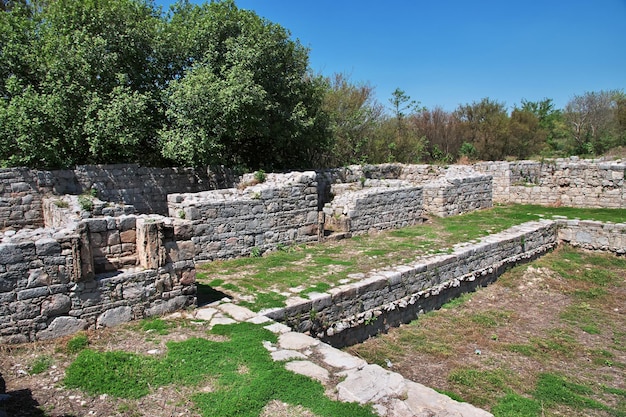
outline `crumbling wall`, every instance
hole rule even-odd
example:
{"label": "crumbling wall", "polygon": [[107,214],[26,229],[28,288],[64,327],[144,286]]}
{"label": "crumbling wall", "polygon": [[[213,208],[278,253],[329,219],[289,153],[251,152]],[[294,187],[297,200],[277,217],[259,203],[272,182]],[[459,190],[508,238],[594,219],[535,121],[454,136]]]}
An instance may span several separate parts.
{"label": "crumbling wall", "polygon": [[492,207],[492,177],[489,175],[479,174],[472,170],[464,169],[460,170],[452,169],[447,171],[444,176],[436,180],[428,182],[424,185],[424,210],[439,217],[445,217],[457,215],[481,209]]}
{"label": "crumbling wall", "polygon": [[0,169],[0,230],[10,227],[20,228],[28,226],[37,227],[43,226],[42,197],[38,188],[36,175],[32,171],[25,168],[15,168],[13,169]]}
{"label": "crumbling wall", "polygon": [[[0,343],[15,343],[59,337],[90,328],[112,326],[126,321],[165,313],[195,304],[195,265],[193,261],[193,246],[185,222],[168,220],[160,217],[128,216],[123,218],[89,219],[81,222],[72,230],[34,229],[5,234],[0,244]],[[111,266],[121,253],[128,255],[134,261],[117,265],[121,270],[100,266],[101,259]],[[130,244],[133,233],[137,238]]]}
{"label": "crumbling wall", "polygon": [[288,174],[268,174],[265,182],[240,189],[228,189],[189,194],[172,194],[168,196],[170,216],[190,220],[193,226],[193,241],[196,246],[196,260],[210,260],[243,256],[275,249],[281,245],[318,241],[317,185],[315,172],[293,172]]}
{"label": "crumbling wall", "polygon": [[624,173],[626,169],[626,163],[617,161],[580,160],[576,157],[561,159],[542,161],[484,162],[473,165],[477,170],[491,174],[493,178],[493,202],[506,203],[547,205],[560,205],[574,207],[605,208],[617,208],[626,207],[626,191],[624,181]]}
{"label": "crumbling wall", "polygon": [[54,195],[93,193],[103,202],[134,206],[138,213],[167,215],[167,194],[177,192],[197,192],[234,186],[238,178],[232,171],[223,167],[215,167],[207,169],[183,168],[161,168],[143,167],[136,164],[119,164],[117,165],[90,165],[78,166],[72,170],[61,170],[49,171],[18,168],[0,169],[0,228],[40,227],[44,225],[42,209],[42,197]]}
{"label": "crumbling wall", "polygon": [[376,230],[385,230],[409,226],[423,221],[422,188],[406,182],[390,180],[366,180],[361,183],[345,184],[333,186],[332,191],[336,195],[332,202],[325,205],[323,210],[325,218],[325,230],[361,234]]}
{"label": "crumbling wall", "polygon": [[317,294],[313,300],[288,300],[288,307],[266,313],[271,318],[288,323],[301,331],[307,331],[338,346],[353,344],[389,327],[415,319],[418,314],[433,308],[473,286],[485,284],[518,262],[534,258],[557,246],[556,222],[541,221],[527,223],[484,238],[480,242],[455,246],[453,253],[425,257],[413,263],[388,269],[370,272],[357,282],[336,287],[323,294]]}
{"label": "crumbling wall", "polygon": [[558,220],[558,235],[559,241],[578,247],[590,250],[596,250],[610,252],[620,255],[626,254],[626,223],[605,223],[596,221],[566,220]]}

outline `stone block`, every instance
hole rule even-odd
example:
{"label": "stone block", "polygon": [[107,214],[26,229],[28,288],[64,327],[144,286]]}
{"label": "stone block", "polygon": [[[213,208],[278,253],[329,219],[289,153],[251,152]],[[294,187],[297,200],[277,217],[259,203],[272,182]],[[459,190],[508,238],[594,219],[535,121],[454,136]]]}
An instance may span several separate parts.
{"label": "stone block", "polygon": [[0,243],[0,264],[14,264],[20,262],[24,259],[22,252],[16,245],[8,243]]}
{"label": "stone block", "polygon": [[52,316],[56,316],[68,313],[71,309],[72,303],[70,297],[64,294],[55,294],[43,301],[41,307],[41,314],[48,317]]}
{"label": "stone block", "polygon": [[129,306],[121,306],[119,307],[113,308],[106,311],[99,316],[98,317],[96,323],[97,328],[106,327],[111,327],[130,321],[132,318],[132,308]]}
{"label": "stone block", "polygon": [[137,239],[137,234],[134,229],[129,229],[123,231],[119,233],[119,236],[120,242],[125,243],[132,243],[134,244]]}
{"label": "stone block", "polygon": [[37,339],[46,340],[74,334],[87,328],[88,324],[86,320],[73,317],[62,316],[56,318],[50,323],[46,329],[37,333]]}
{"label": "stone block", "polygon": [[38,239],[35,243],[36,251],[37,256],[52,256],[60,254],[61,250],[61,246],[59,242],[55,239],[49,238]]}

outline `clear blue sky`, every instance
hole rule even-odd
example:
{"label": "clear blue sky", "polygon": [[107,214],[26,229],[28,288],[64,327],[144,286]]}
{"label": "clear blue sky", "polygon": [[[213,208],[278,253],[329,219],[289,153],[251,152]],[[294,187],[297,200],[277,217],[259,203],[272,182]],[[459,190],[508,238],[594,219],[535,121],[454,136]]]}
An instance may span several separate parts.
{"label": "clear blue sky", "polygon": [[[313,70],[324,75],[346,72],[354,83],[365,82],[375,87],[377,99],[385,105],[397,86],[429,109],[438,105],[446,110],[487,97],[504,103],[510,108],[524,99],[534,101],[551,97],[558,108],[563,108],[571,97],[587,92],[614,89],[626,91],[626,0],[536,0],[518,1],[496,0],[384,0],[236,0],[238,7],[254,11],[260,16],[280,24],[291,32],[292,36],[310,49],[310,62]],[[156,4],[167,8],[174,0],[155,0]]]}

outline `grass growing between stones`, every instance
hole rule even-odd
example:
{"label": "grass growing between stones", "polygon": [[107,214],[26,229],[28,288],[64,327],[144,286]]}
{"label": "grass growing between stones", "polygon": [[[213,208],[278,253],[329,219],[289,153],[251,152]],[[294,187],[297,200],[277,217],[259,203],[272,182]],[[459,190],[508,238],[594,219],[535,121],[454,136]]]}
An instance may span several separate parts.
{"label": "grass growing between stones", "polygon": [[383,365],[390,360],[394,369],[408,378],[490,410],[496,417],[529,416],[626,416],[626,341],[624,300],[626,295],[626,258],[578,250],[564,246],[530,264],[515,267],[500,277],[497,282],[470,295],[466,295],[443,306],[440,310],[422,315],[418,320],[353,347],[349,351],[369,361]]}
{"label": "grass growing between stones", "polygon": [[[320,244],[285,247],[260,257],[252,257],[206,263],[198,267],[198,282],[235,297],[240,297],[252,310],[282,306],[287,295],[305,296],[311,292],[318,292],[320,284],[328,288],[361,278],[362,274],[372,270],[410,262],[423,255],[449,252],[453,245],[502,231],[512,226],[529,221],[556,216],[604,221],[626,222],[626,209],[580,209],[564,207],[547,207],[523,205],[507,205],[447,218],[433,218],[423,224],[370,236],[364,235],[340,241]],[[280,293],[282,297],[270,294]]]}
{"label": "grass growing between stones", "polygon": [[263,341],[276,342],[276,336],[259,325],[240,323],[226,326],[218,325],[211,330],[211,335],[224,338],[219,341],[196,337],[180,342],[167,342],[167,350],[161,357],[118,351],[99,351],[91,349],[82,350],[66,371],[64,385],[69,388],[78,388],[92,395],[109,395],[125,399],[138,399],[161,387],[171,385],[192,387],[191,399],[202,416],[226,417],[231,416],[258,417],[266,405],[273,400],[301,406],[313,412],[316,416],[341,417],[375,416],[370,408],[351,403],[343,403],[332,401],[324,395],[324,387],[317,381],[285,370],[283,364],[274,362],[263,345]]}

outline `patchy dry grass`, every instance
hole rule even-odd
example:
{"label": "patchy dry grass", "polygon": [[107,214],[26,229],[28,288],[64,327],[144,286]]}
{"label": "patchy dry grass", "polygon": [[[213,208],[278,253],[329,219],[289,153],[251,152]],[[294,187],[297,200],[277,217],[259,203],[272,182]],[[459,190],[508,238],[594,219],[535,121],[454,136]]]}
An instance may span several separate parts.
{"label": "patchy dry grass", "polygon": [[608,254],[593,253],[562,247],[531,264],[514,268],[490,286],[445,306],[440,310],[426,314],[413,322],[348,349],[354,354],[381,365],[390,359],[394,369],[410,379],[490,410],[497,416],[626,416],[626,284],[625,279],[626,259]]}

